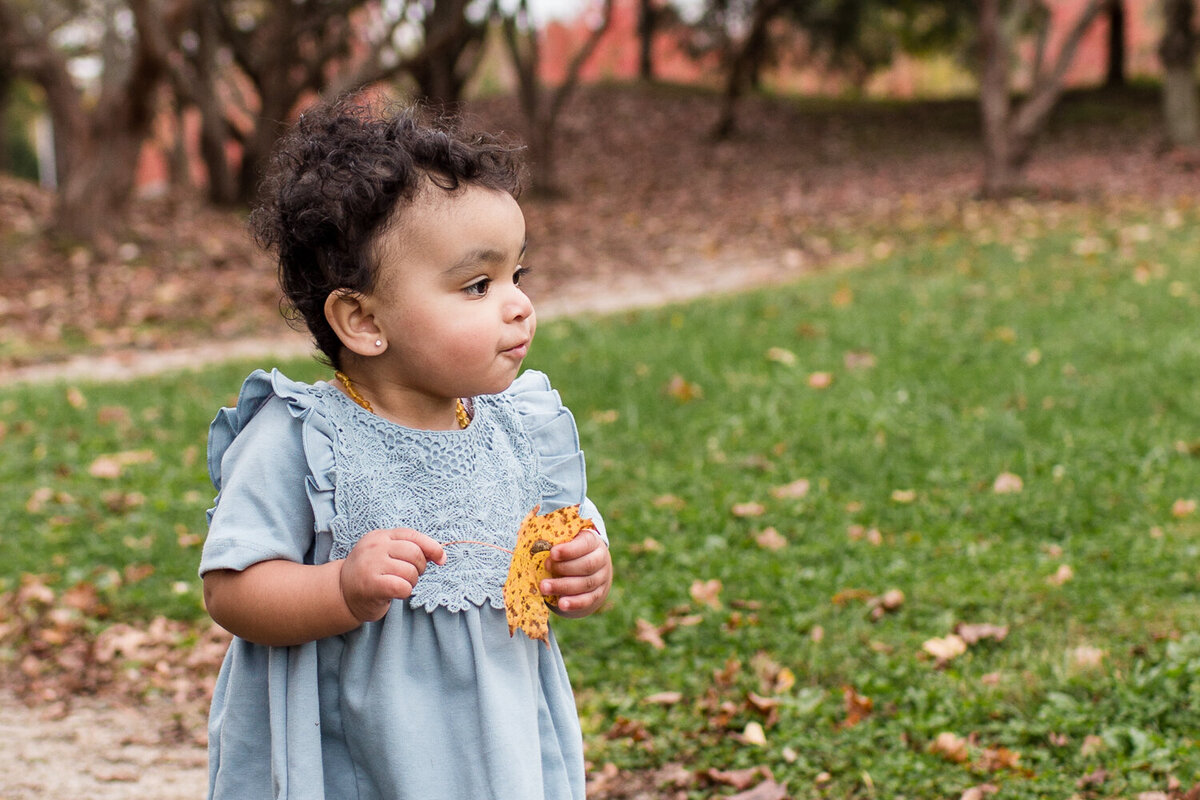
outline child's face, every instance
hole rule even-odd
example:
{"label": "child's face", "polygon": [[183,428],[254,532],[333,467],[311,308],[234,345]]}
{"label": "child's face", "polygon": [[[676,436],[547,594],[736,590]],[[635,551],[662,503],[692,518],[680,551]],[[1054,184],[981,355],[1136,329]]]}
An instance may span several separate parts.
{"label": "child's face", "polygon": [[376,323],[386,336],[387,351],[376,360],[386,369],[388,378],[431,397],[448,398],[492,394],[505,390],[517,375],[537,327],[532,303],[519,286],[526,238],[525,220],[515,198],[504,192],[472,186],[453,194],[426,185],[399,223],[381,235],[376,251],[380,260],[379,280],[374,294]]}

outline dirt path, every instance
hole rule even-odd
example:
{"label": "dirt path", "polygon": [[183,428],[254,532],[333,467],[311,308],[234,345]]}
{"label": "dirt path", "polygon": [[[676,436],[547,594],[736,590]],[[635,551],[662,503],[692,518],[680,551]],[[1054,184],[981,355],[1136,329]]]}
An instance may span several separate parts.
{"label": "dirt path", "polygon": [[[671,269],[605,276],[604,281],[576,278],[565,281],[549,296],[534,298],[539,318],[545,320],[568,315],[609,313],[628,309],[649,307],[778,283],[797,278],[810,267],[782,256],[778,259],[762,259],[734,265],[718,262],[696,264],[683,271]],[[279,335],[160,350],[120,350],[98,356],[81,356],[61,362],[6,369],[0,364],[0,382],[36,382],[92,380],[101,381],[127,380],[151,374],[204,366],[224,361],[273,357],[284,358],[301,357],[311,352],[307,337],[298,333],[289,333],[281,320]]]}
{"label": "dirt path", "polygon": [[171,730],[170,708],[164,705],[132,707],[110,704],[102,699],[84,698],[73,703],[70,713],[63,716],[42,708],[30,707],[7,691],[0,693],[0,738],[4,743],[0,757],[0,800],[197,800],[204,797],[207,785],[207,757],[205,748],[196,742],[169,742],[167,732]]}

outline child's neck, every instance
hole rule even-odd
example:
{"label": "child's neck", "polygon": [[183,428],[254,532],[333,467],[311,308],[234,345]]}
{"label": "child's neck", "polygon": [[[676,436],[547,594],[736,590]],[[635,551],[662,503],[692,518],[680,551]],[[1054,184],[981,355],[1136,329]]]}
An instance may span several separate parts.
{"label": "child's neck", "polygon": [[358,404],[380,417],[410,428],[424,430],[456,430],[464,427],[459,398],[439,397],[387,379],[360,365],[348,364],[331,383]]}

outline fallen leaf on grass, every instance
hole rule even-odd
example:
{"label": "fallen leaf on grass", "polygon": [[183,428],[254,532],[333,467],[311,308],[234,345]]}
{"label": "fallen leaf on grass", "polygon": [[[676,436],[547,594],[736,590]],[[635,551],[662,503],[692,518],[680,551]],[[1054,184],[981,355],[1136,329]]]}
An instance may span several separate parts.
{"label": "fallen leaf on grass", "polygon": [[1071,662],[1075,667],[1083,669],[1095,669],[1101,667],[1106,654],[1104,650],[1090,645],[1082,645],[1075,648],[1071,651]]}
{"label": "fallen leaf on grass", "polygon": [[762,766],[754,767],[736,770],[721,770],[714,768],[707,769],[702,773],[702,777],[712,784],[728,786],[738,790],[743,790],[751,787],[765,779],[770,781],[772,774],[768,768]]}
{"label": "fallen leaf on grass", "polygon": [[781,347],[770,347],[765,355],[768,360],[788,366],[794,365],[797,361],[797,357],[793,352]]}
{"label": "fallen leaf on grass", "polygon": [[1005,769],[1019,769],[1020,753],[1003,747],[985,749],[978,764],[984,771],[999,771]]}
{"label": "fallen leaf on grass", "polygon": [[688,627],[702,624],[704,617],[698,614],[686,614],[672,613],[664,624],[657,626],[647,620],[640,618],[636,621],[636,628],[635,639],[651,645],[656,649],[662,649],[666,646],[663,636],[679,627]]}
{"label": "fallen leaf on grass", "polygon": [[703,391],[700,386],[687,380],[682,375],[676,374],[668,381],[664,391],[671,397],[681,403],[686,403],[703,398]]}
{"label": "fallen leaf on grass", "polygon": [[1197,511],[1197,501],[1193,499],[1177,499],[1172,506],[1172,515],[1177,518],[1183,518],[1191,515]]}
{"label": "fallen leaf on grass", "polygon": [[950,634],[946,637],[929,639],[923,643],[922,648],[925,652],[934,657],[940,666],[964,654],[967,649],[967,644],[958,634]]}
{"label": "fallen leaf on grass", "polygon": [[970,758],[967,741],[963,738],[951,732],[943,732],[938,734],[929,749],[931,753],[953,763],[966,763]]}
{"label": "fallen leaf on grass", "polygon": [[130,564],[125,567],[122,574],[126,584],[134,584],[146,579],[154,574],[156,570],[155,566],[151,564]]}
{"label": "fallen leaf on grass", "polygon": [[974,624],[960,623],[954,629],[956,634],[968,645],[973,645],[985,639],[991,639],[998,642],[1002,641],[1007,637],[1009,630],[1008,626],[999,626],[987,623],[978,623]]}
{"label": "fallen leaf on grass", "polygon": [[644,697],[642,702],[647,704],[656,705],[672,706],[681,702],[683,698],[683,693],[676,691],[664,691]]}
{"label": "fallen leaf on grass", "polygon": [[864,540],[873,546],[877,547],[883,545],[883,534],[876,528],[866,529],[863,525],[853,524],[847,528],[847,537],[852,541],[857,541]]}
{"label": "fallen leaf on grass", "polygon": [[639,618],[636,622],[636,629],[635,640],[651,645],[655,649],[660,650],[665,648],[666,646],[658,627],[643,619]]}
{"label": "fallen leaf on grass", "polygon": [[33,514],[41,512],[49,501],[54,497],[55,493],[53,489],[49,487],[39,487],[32,492],[25,505],[26,512]]}
{"label": "fallen leaf on grass", "polygon": [[964,790],[959,800],[984,800],[985,797],[999,792],[999,787],[992,784],[981,784]]}
{"label": "fallen leaf on grass", "polygon": [[122,406],[104,406],[98,410],[96,417],[99,424],[104,425],[110,424],[125,425],[131,423],[131,415],[130,410]]}
{"label": "fallen leaf on grass", "polygon": [[883,595],[868,600],[870,618],[875,622],[888,613],[899,610],[905,602],[905,596],[902,590],[896,589],[886,591]]}
{"label": "fallen leaf on grass", "polygon": [[844,364],[848,370],[869,369],[875,367],[877,362],[876,357],[871,353],[867,351],[850,351],[844,354]]}
{"label": "fallen leaf on grass", "polygon": [[997,476],[993,483],[993,492],[997,494],[1011,494],[1023,492],[1023,481],[1020,476],[1009,472],[1004,472]]}
{"label": "fallen leaf on grass", "polygon": [[707,581],[694,580],[690,588],[689,593],[693,600],[699,604],[715,609],[720,609],[722,605],[719,598],[723,585],[719,579],[711,579]]}
{"label": "fallen leaf on grass", "polygon": [[901,504],[908,504],[914,502],[916,498],[916,490],[906,489],[902,490],[898,489],[893,491],[890,496],[892,501]]}
{"label": "fallen leaf on grass", "polygon": [[803,498],[809,493],[811,485],[807,478],[801,478],[787,484],[775,487],[769,492],[772,496],[778,499]]}
{"label": "fallen leaf on grass", "polygon": [[807,383],[810,388],[821,390],[829,388],[832,385],[834,378],[832,373],[823,371],[810,373]]}
{"label": "fallen leaf on grass", "polygon": [[755,502],[736,503],[732,508],[731,513],[736,517],[754,517],[763,515],[766,510],[762,503]]}
{"label": "fallen leaf on grass", "polygon": [[[764,692],[775,694],[786,692],[795,686],[796,678],[794,672],[790,669],[779,664],[768,654],[764,652],[758,652],[751,659],[751,667],[757,677]],[[753,701],[755,696],[751,694],[750,701],[759,711],[764,710]],[[771,702],[769,699],[763,702]]]}
{"label": "fallen leaf on grass", "polygon": [[854,588],[840,590],[834,594],[830,601],[835,605],[842,606],[858,600],[869,600],[873,595],[869,590]]}
{"label": "fallen leaf on grass", "polygon": [[1091,787],[1098,787],[1108,780],[1109,774],[1105,769],[1098,767],[1092,772],[1082,777],[1076,781],[1077,788],[1084,789]]}
{"label": "fallen leaf on grass", "polygon": [[674,510],[681,510],[687,506],[686,501],[672,494],[667,494],[656,497],[652,502],[653,506],[657,508],[666,508]]}
{"label": "fallen leaf on grass", "polygon": [[69,405],[76,409],[82,409],[87,407],[87,399],[79,389],[75,387],[69,387],[66,392],[66,398]]}
{"label": "fallen leaf on grass", "polygon": [[144,505],[146,498],[141,492],[127,492],[116,490],[102,493],[101,499],[106,508],[114,514],[121,514]]}
{"label": "fallen leaf on grass", "polygon": [[651,739],[651,735],[646,727],[641,722],[624,717],[618,717],[604,736],[609,739],[617,739],[626,738],[636,742],[643,742]]}
{"label": "fallen leaf on grass", "polygon": [[156,454],[151,450],[138,450],[136,451],[126,451],[97,457],[89,467],[89,472],[93,477],[105,479],[114,479],[120,477],[125,467],[133,465],[151,463],[156,460]]}
{"label": "fallen leaf on grass", "polygon": [[745,726],[740,738],[744,743],[759,746],[766,746],[767,742],[767,738],[763,727],[760,723],[752,721]]}
{"label": "fallen leaf on grass", "polygon": [[871,715],[873,708],[873,700],[869,697],[859,694],[853,687],[847,686],[843,688],[843,704],[846,715],[845,719],[839,724],[839,728],[849,728],[858,724]]}
{"label": "fallen leaf on grass", "polygon": [[725,800],[785,800],[789,797],[786,785],[777,783],[773,780],[768,780],[751,789],[730,796]]}
{"label": "fallen leaf on grass", "polygon": [[1054,575],[1050,576],[1046,579],[1047,583],[1056,586],[1061,586],[1073,579],[1074,575],[1073,568],[1069,565],[1063,564],[1059,566]]}
{"label": "fallen leaf on grass", "polygon": [[787,546],[787,540],[773,527],[768,527],[755,536],[756,544],[767,550],[774,551],[781,549]]}

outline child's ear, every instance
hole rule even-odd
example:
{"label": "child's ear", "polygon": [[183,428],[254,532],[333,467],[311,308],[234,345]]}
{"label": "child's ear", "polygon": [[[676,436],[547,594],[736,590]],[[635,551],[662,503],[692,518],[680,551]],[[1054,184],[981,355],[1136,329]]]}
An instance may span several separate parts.
{"label": "child's ear", "polygon": [[325,302],[324,311],[327,321],[344,346],[352,352],[360,356],[373,356],[384,352],[387,344],[372,314],[365,304],[365,298],[360,294],[346,290],[336,290],[329,294]]}

